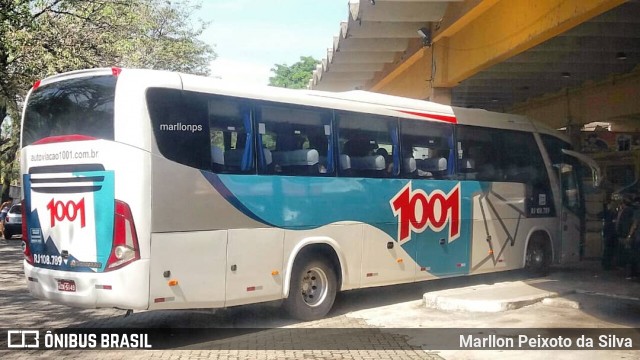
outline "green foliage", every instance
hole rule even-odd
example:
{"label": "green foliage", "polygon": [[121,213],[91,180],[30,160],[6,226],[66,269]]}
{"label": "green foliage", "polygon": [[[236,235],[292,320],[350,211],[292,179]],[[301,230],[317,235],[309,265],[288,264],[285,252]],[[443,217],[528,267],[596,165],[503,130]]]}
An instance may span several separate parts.
{"label": "green foliage", "polygon": [[299,61],[290,66],[283,64],[275,64],[275,68],[270,69],[276,75],[269,78],[269,85],[274,86],[287,88],[300,89],[306,88],[316,67],[321,62],[310,56],[301,56]]}
{"label": "green foliage", "polygon": [[[0,0],[0,124],[7,119],[12,122],[11,135],[0,139],[0,162],[7,164],[13,160],[19,145],[19,131],[20,107],[28,90],[36,80],[57,73],[79,69],[114,66],[159,69],[206,75],[209,71],[209,63],[216,55],[211,46],[197,39],[208,25],[201,21],[192,21],[191,15],[199,5],[189,0],[178,1],[158,0]],[[5,170],[3,176],[11,176]]]}

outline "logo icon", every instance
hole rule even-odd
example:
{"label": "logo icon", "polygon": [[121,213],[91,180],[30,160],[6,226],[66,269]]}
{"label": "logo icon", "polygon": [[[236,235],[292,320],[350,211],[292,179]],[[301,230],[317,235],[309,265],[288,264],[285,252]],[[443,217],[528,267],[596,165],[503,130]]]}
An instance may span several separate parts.
{"label": "logo icon", "polygon": [[449,237],[448,242],[451,242],[459,237],[460,233],[460,183],[456,184],[451,191],[446,194],[440,190],[434,190],[428,194],[424,191],[420,189],[412,190],[412,182],[410,182],[398,192],[390,202],[391,207],[394,214],[398,219],[398,242],[404,242],[410,240],[412,232],[421,233],[429,228],[435,232],[439,232],[443,230],[448,223],[449,226]]}
{"label": "logo icon", "polygon": [[39,330],[8,330],[7,334],[7,338],[8,348],[39,348]]}
{"label": "logo icon", "polygon": [[50,224],[52,228],[55,226],[56,221],[61,221],[68,220],[72,222],[75,221],[78,216],[80,217],[81,227],[84,228],[85,226],[85,210],[84,197],[79,202],[75,203],[75,202],[71,200],[65,203],[59,200],[55,202],[53,198],[47,205],[47,210],[49,210],[50,216]]}

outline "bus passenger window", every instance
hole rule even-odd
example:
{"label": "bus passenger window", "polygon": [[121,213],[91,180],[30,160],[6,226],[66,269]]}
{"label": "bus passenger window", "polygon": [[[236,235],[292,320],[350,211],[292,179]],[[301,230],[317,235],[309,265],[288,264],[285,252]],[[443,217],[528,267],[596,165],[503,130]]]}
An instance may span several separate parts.
{"label": "bus passenger window", "polygon": [[341,112],[337,115],[339,127],[339,172],[340,176],[357,177],[394,177],[398,175],[400,167],[399,148],[399,142],[397,134],[397,119],[372,115]]}
{"label": "bus passenger window", "polygon": [[165,158],[178,163],[198,169],[209,170],[211,159],[209,140],[209,131],[207,119],[206,94],[163,88],[150,88],[147,92],[147,104],[157,145],[160,152]]}
{"label": "bus passenger window", "polygon": [[499,130],[469,126],[459,126],[457,134],[458,136],[458,169],[459,177],[464,180],[495,181],[502,181],[502,175],[499,156],[500,150],[500,142],[497,137]]}
{"label": "bus passenger window", "polygon": [[211,165],[212,171],[219,173],[254,173],[254,168],[251,125],[249,107],[241,105],[239,101],[230,98],[222,97],[212,97],[208,99],[208,111],[210,131],[210,140],[212,164]]}
{"label": "bus passenger window", "polygon": [[544,165],[534,138],[531,133],[515,132],[506,132],[502,131],[504,149],[507,150],[503,155],[503,176],[505,181],[526,183],[527,182],[534,182],[541,177],[541,169],[544,169]]}
{"label": "bus passenger window", "polygon": [[401,176],[407,178],[442,179],[446,178],[453,173],[453,161],[454,157],[453,146],[453,129],[452,125],[421,121],[408,120],[402,119],[400,123],[400,135],[402,146],[402,169]]}
{"label": "bus passenger window", "polygon": [[259,173],[264,174],[318,176],[325,176],[334,174],[331,128],[331,114],[328,110],[294,106],[263,104],[257,115],[258,128],[257,145],[263,152],[258,152],[259,168]]}

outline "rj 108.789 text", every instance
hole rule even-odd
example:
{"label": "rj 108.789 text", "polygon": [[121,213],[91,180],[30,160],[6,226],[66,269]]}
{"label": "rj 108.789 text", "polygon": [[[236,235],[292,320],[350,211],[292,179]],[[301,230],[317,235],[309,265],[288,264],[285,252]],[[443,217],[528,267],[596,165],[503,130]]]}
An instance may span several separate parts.
{"label": "rj 108.789 text", "polygon": [[55,255],[39,254],[34,254],[34,262],[38,264],[51,265],[58,266],[62,264],[62,257],[60,256]]}

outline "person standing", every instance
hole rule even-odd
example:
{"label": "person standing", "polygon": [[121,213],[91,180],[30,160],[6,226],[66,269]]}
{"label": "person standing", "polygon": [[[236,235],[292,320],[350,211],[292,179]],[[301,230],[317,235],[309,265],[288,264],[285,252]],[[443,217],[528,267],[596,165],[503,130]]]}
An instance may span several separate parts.
{"label": "person standing", "polygon": [[4,229],[5,219],[8,213],[13,201],[10,197],[7,201],[3,202],[0,206],[0,233],[4,238]]}
{"label": "person standing", "polygon": [[616,261],[616,254],[618,245],[618,236],[616,232],[615,220],[616,216],[614,203],[609,203],[604,209],[602,213],[603,227],[602,233],[604,242],[604,249],[601,263],[604,270],[610,270],[614,269]]}
{"label": "person standing", "polygon": [[624,242],[625,262],[624,260],[625,268],[625,277],[628,279],[632,279],[638,276],[638,266],[640,262],[640,197],[636,197],[634,200],[634,210],[632,218],[632,222],[627,236]]}

